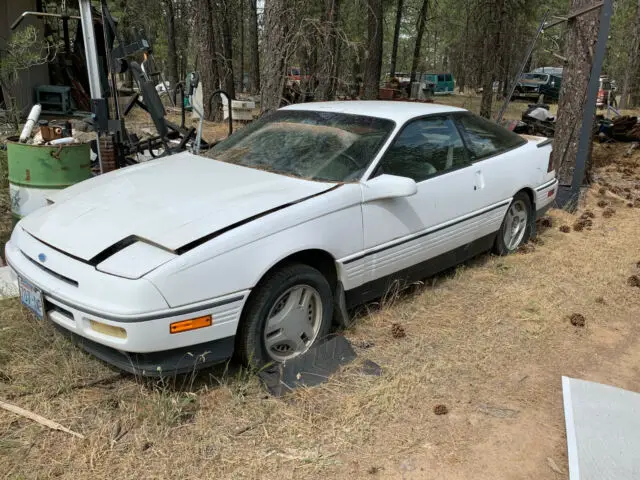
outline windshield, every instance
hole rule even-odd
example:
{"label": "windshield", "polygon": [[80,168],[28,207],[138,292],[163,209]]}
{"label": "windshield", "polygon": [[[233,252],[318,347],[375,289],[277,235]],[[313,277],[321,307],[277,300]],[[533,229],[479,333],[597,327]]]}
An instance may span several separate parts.
{"label": "windshield", "polygon": [[545,74],[531,73],[527,73],[522,75],[522,80],[532,83],[539,83],[543,84],[547,82],[548,80],[549,75]]}
{"label": "windshield", "polygon": [[358,180],[371,162],[394,127],[394,122],[390,120],[331,112],[293,111],[281,110],[257,120],[214,147],[205,155],[217,160],[272,172],[320,181],[342,182]]}

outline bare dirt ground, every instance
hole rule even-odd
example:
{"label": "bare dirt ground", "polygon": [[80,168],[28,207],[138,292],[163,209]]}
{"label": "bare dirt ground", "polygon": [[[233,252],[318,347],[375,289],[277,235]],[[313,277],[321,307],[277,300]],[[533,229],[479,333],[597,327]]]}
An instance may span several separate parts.
{"label": "bare dirt ground", "polygon": [[[0,303],[0,399],[38,413],[88,437],[84,441],[0,410],[0,474],[6,478],[149,478],[298,479],[302,478],[495,479],[568,479],[561,385],[562,374],[640,391],[640,291],[632,277],[640,275],[640,152],[622,159],[626,145],[595,145],[596,183],[576,215],[554,210],[535,243],[521,253],[502,258],[486,255],[454,270],[364,309],[355,327],[344,333],[357,348],[360,359],[320,387],[295,392],[283,399],[270,398],[252,373],[229,366],[205,371],[195,376],[151,382],[118,373],[69,344],[47,324],[39,323],[13,300]],[[358,367],[365,358],[377,362],[384,370],[381,377],[363,376]],[[582,314],[585,326],[572,325],[571,315]]]}

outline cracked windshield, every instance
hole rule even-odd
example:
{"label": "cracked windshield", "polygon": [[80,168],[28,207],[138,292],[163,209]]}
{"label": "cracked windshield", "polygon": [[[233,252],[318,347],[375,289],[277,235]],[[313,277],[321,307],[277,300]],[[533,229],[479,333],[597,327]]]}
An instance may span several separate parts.
{"label": "cracked windshield", "polygon": [[222,161],[312,180],[336,182],[354,181],[360,178],[394,127],[394,121],[371,117],[329,112],[293,111],[285,111],[275,113],[257,121],[215,146],[206,156]]}

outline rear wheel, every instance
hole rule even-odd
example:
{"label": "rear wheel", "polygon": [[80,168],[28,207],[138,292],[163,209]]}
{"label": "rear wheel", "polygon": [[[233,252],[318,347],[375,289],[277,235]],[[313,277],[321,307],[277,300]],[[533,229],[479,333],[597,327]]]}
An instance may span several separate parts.
{"label": "rear wheel", "polygon": [[243,314],[237,337],[237,352],[242,362],[248,365],[260,366],[274,362],[284,362],[304,353],[329,333],[333,311],[333,297],[330,285],[326,279],[318,270],[303,264],[293,264],[275,271],[267,277],[254,289]]}
{"label": "rear wheel", "polygon": [[496,239],[494,249],[497,254],[502,255],[506,255],[515,251],[522,245],[528,241],[531,236],[533,229],[533,216],[531,200],[527,194],[523,192],[519,192],[514,198],[508,209]]}

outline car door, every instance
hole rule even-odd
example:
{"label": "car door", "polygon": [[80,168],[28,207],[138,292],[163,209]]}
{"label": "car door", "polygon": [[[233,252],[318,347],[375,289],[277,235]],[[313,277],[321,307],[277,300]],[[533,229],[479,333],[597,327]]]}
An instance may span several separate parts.
{"label": "car door", "polygon": [[[455,115],[456,120],[464,139],[474,174],[476,187],[476,200],[481,207],[487,210],[485,216],[487,228],[495,231],[499,229],[504,213],[512,197],[521,186],[522,168],[518,166],[522,160],[522,153],[518,148],[527,142],[518,135],[503,128],[497,124],[481,117],[468,113]],[[496,209],[500,215],[492,214],[492,208]]]}
{"label": "car door", "polygon": [[476,234],[476,219],[468,218],[479,208],[476,199],[473,167],[469,163],[462,139],[452,119],[448,116],[430,116],[411,121],[402,130],[379,162],[373,176],[388,174],[412,178],[417,184],[417,194],[407,197],[378,200],[363,204],[365,282],[382,278],[420,264],[473,240]]}

